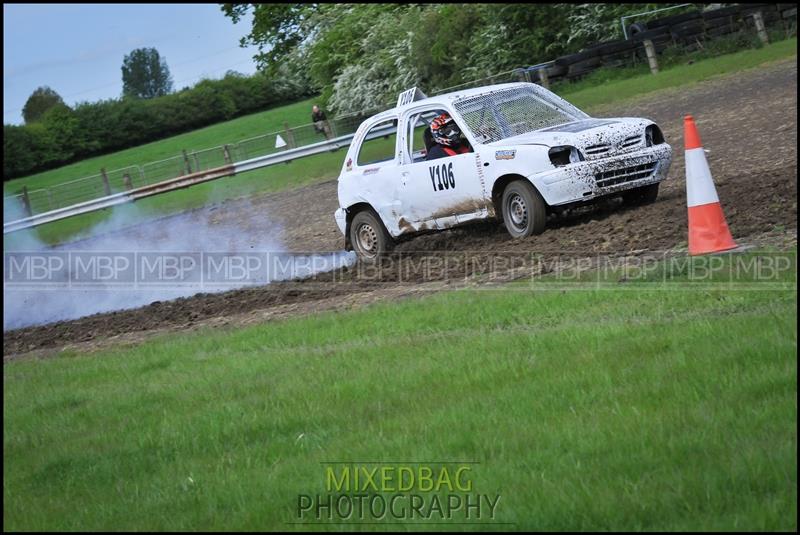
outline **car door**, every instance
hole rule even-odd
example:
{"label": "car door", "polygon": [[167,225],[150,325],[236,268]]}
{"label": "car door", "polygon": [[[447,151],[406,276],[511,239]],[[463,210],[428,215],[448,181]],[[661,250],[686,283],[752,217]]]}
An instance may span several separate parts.
{"label": "car door", "polygon": [[485,215],[486,209],[486,196],[483,183],[479,176],[476,154],[471,152],[429,161],[424,160],[428,149],[424,145],[424,131],[433,119],[447,110],[440,107],[417,109],[405,115],[401,131],[405,139],[401,139],[401,161],[399,166],[401,186],[399,190],[399,206],[401,217],[417,230],[428,228],[447,228],[461,222]]}
{"label": "car door", "polygon": [[397,229],[396,215],[400,181],[396,155],[397,137],[397,118],[392,116],[382,118],[368,127],[356,154],[353,170],[354,191],[359,191],[359,197],[371,205],[381,218],[391,234],[395,235],[399,233]]}

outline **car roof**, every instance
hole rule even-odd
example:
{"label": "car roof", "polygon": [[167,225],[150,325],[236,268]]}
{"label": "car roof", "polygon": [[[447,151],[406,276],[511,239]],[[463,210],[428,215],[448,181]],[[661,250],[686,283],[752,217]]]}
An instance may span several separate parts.
{"label": "car roof", "polygon": [[398,115],[409,109],[418,107],[422,105],[439,104],[448,104],[455,100],[483,94],[503,89],[510,89],[516,87],[525,87],[533,84],[521,82],[498,84],[468,89],[459,90],[418,100],[386,110],[374,115],[370,119],[382,118],[385,116],[391,116]]}

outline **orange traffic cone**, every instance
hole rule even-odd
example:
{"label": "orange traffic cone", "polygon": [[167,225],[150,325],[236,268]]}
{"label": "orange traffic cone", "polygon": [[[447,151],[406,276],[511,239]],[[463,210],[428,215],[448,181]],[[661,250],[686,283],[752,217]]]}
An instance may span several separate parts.
{"label": "orange traffic cone", "polygon": [[687,115],[684,120],[685,132],[685,155],[689,240],[689,254],[694,255],[710,253],[732,249],[738,247],[732,237],[724,216],[695,123],[692,115]]}

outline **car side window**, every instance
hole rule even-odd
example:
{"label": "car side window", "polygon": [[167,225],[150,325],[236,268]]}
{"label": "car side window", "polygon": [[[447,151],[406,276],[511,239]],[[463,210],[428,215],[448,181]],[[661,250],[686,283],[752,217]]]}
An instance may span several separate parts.
{"label": "car side window", "polygon": [[391,119],[379,123],[373,126],[367,133],[360,147],[356,163],[360,166],[369,165],[394,160],[397,135],[397,119]]}
{"label": "car side window", "polygon": [[430,123],[438,116],[447,111],[443,109],[425,111],[412,116],[409,122],[409,152],[411,155],[411,162],[415,163],[425,161],[427,153],[434,144],[430,132]]}

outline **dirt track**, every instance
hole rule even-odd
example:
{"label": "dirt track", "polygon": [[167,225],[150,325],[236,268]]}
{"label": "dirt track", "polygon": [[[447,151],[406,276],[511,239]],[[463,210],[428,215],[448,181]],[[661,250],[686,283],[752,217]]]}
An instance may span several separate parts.
{"label": "dirt track", "polygon": [[[598,116],[644,116],[658,122],[675,151],[673,165],[656,204],[638,208],[606,206],[590,212],[549,221],[545,234],[520,241],[511,241],[500,223],[483,223],[419,237],[400,245],[397,250],[412,258],[424,251],[429,254],[470,252],[480,259],[501,252],[590,255],[665,250],[685,245],[687,236],[682,136],[682,117],[692,113],[695,117],[731,231],[741,242],[766,240],[782,245],[795,245],[797,221],[797,136],[796,61],[792,59],[763,68],[720,78],[683,89],[666,90],[621,107],[607,107],[592,114]],[[325,274],[308,281],[274,283],[264,287],[211,294],[153,304],[138,309],[116,312],[4,333],[4,358],[35,350],[73,345],[86,349],[141,340],[159,332],[213,325],[241,325],[328,309],[349,308],[385,298],[394,298],[448,286],[445,279],[464,275],[464,265],[458,265],[432,279],[416,273],[400,273],[392,267],[377,282],[357,270]],[[334,181],[246,200],[233,200],[195,212],[213,223],[230,222],[257,230],[266,212],[284,228],[283,241],[294,251],[334,251],[342,249],[343,240],[331,216],[338,205]],[[147,224],[130,232],[146,232]],[[303,215],[302,225],[297,224],[298,213]]]}

